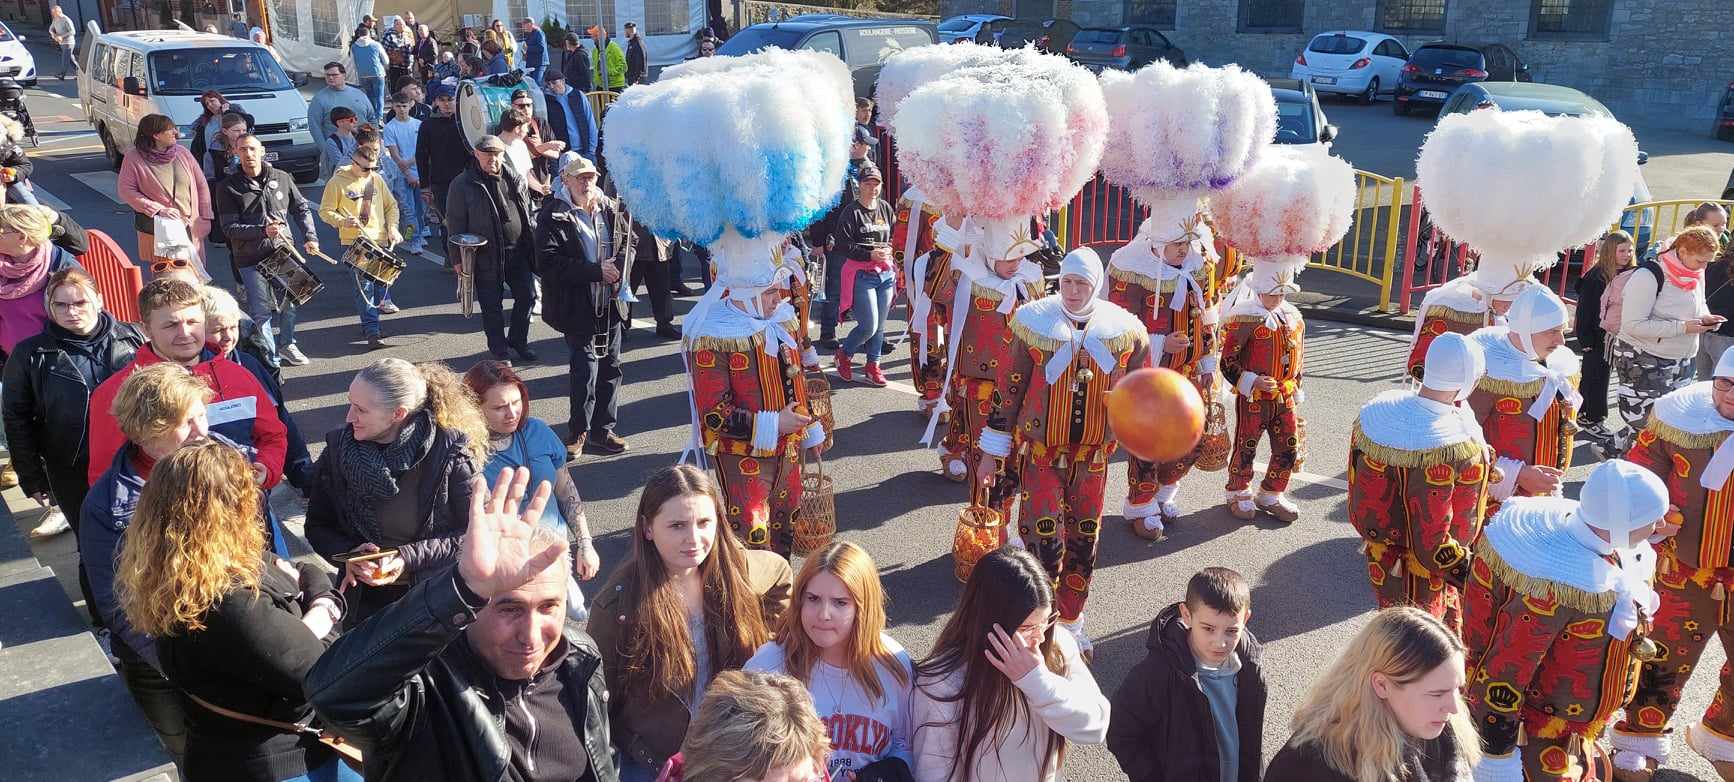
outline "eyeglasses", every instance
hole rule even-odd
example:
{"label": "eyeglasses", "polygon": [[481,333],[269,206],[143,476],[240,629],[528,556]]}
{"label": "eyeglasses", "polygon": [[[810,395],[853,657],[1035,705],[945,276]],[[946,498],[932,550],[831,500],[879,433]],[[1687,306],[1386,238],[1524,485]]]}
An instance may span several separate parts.
{"label": "eyeglasses", "polygon": [[1724,378],[1715,378],[1713,381],[1713,387],[1715,391],[1723,393],[1734,391],[1734,379]]}
{"label": "eyeglasses", "polygon": [[171,269],[185,269],[190,268],[190,262],[184,259],[158,259],[152,263],[150,269],[153,274],[160,274],[168,271]]}

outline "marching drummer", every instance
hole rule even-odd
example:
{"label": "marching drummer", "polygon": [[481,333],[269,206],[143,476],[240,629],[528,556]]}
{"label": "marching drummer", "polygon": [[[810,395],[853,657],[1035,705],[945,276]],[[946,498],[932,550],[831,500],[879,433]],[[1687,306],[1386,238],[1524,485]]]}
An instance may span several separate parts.
{"label": "marching drummer", "polygon": [[[349,164],[338,168],[327,183],[323,192],[319,214],[321,219],[338,230],[340,243],[347,249],[362,238],[388,250],[403,241],[398,226],[398,204],[379,171],[382,147],[379,131],[371,126],[364,126],[355,132],[356,145]],[[390,301],[389,288],[355,270],[356,304],[364,336],[370,350],[386,347],[381,339],[380,313],[393,314],[398,308]]]}
{"label": "marching drummer", "polygon": [[273,251],[292,244],[291,217],[305,236],[302,246],[310,255],[319,251],[311,207],[288,174],[266,163],[263,144],[252,134],[240,137],[236,150],[241,168],[218,183],[214,197],[218,221],[229,241],[232,270],[242,286],[245,312],[255,321],[271,362],[299,366],[309,362],[295,342],[296,306],[287,297],[280,303],[257,267]]}

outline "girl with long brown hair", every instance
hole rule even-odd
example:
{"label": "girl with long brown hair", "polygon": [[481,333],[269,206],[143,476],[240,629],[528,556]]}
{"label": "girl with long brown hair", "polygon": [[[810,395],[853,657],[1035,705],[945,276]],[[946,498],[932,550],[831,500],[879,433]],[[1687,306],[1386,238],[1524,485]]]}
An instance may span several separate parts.
{"label": "girl with long brown hair", "polygon": [[793,585],[798,610],[785,612],[773,640],[762,647],[745,666],[745,670],[788,674],[803,683],[810,693],[817,712],[832,737],[829,769],[872,779],[907,776],[912,759],[909,746],[909,700],[913,674],[909,653],[885,632],[885,597],[875,563],[862,547],[841,540],[807,557]]}
{"label": "girl with long brown hair", "polygon": [[767,629],[779,620],[788,604],[792,574],[787,561],[770,551],[748,551],[726,527],[722,495],[708,474],[688,465],[675,465],[652,473],[643,489],[632,529],[632,552],[595,599],[588,629],[600,648],[609,689],[623,696],[610,699],[610,733],[621,752],[621,782],[653,780],[668,758],[677,753],[710,681],[718,671],[740,668],[770,636]]}
{"label": "girl with long brown hair", "polygon": [[1082,660],[1075,638],[1070,632],[1055,632],[1058,617],[1051,583],[1039,560],[1022,548],[1004,547],[985,556],[971,574],[957,608],[941,632],[930,655],[915,665],[916,679],[911,708],[916,779],[925,782],[971,782],[982,778],[1007,782],[1052,782],[1059,779],[1067,742],[1100,743],[1106,738],[1110,705]]}
{"label": "girl with long brown hair", "polygon": [[1605,427],[1609,378],[1611,372],[1605,327],[1618,328],[1617,313],[1612,313],[1615,323],[1602,324],[1601,311],[1603,297],[1609,285],[1618,275],[1636,264],[1636,248],[1632,237],[1624,231],[1614,230],[1604,235],[1598,245],[1594,265],[1583,273],[1576,285],[1578,300],[1574,329],[1583,358],[1580,392],[1584,399],[1577,418],[1581,438],[1588,439],[1600,447],[1611,448],[1610,433]]}
{"label": "girl with long brown hair", "polygon": [[292,565],[269,552],[262,517],[262,497],[249,462],[232,446],[212,440],[184,446],[158,462],[144,488],[118,558],[118,592],[122,607],[135,627],[154,638],[163,674],[188,696],[189,739],[184,771],[189,780],[244,780],[266,782],[295,779],[358,780],[326,747],[307,734],[258,724],[243,716],[304,725],[313,715],[300,682],[331,641],[345,602],[327,574],[311,564]]}

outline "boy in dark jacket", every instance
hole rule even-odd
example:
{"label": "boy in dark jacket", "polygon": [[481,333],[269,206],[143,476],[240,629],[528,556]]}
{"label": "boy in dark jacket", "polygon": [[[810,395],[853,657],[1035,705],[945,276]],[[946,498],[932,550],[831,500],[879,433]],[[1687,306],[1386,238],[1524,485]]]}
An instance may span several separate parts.
{"label": "boy in dark jacket", "polygon": [[1106,745],[1133,782],[1255,782],[1259,780],[1267,684],[1261,668],[1261,647],[1244,625],[1250,615],[1250,590],[1244,578],[1233,570],[1211,566],[1190,578],[1184,602],[1165,607],[1154,619],[1147,642],[1148,656],[1134,667],[1112,698],[1112,719]]}

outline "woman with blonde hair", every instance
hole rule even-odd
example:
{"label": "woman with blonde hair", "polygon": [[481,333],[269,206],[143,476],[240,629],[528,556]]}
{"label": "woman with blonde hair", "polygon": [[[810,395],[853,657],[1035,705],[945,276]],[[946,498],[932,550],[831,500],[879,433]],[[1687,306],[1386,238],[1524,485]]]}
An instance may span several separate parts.
{"label": "woman with blonde hair", "polygon": [[776,780],[780,782],[826,782],[830,777],[824,771],[829,729],[818,718],[806,689],[795,679],[778,673],[730,671],[718,675],[707,691],[679,755],[670,760],[657,782],[676,782],[710,780]]}
{"label": "woman with blonde hair", "polygon": [[740,668],[770,636],[767,628],[778,622],[788,605],[792,575],[787,560],[769,551],[747,550],[726,525],[721,491],[707,473],[685,464],[659,469],[646,480],[632,528],[632,552],[595,599],[588,628],[600,650],[609,691],[632,695],[609,700],[610,739],[620,751],[621,782],[648,782],[682,746],[690,723],[707,697],[706,688],[718,672]]}
{"label": "woman with blonde hair", "polygon": [[1601,317],[1603,296],[1610,283],[1622,272],[1633,267],[1636,262],[1636,248],[1632,237],[1624,231],[1614,230],[1605,234],[1599,242],[1594,266],[1584,272],[1576,284],[1577,306],[1574,329],[1583,358],[1580,392],[1584,399],[1577,418],[1581,438],[1592,440],[1599,447],[1611,448],[1610,435],[1605,426],[1609,376],[1611,370],[1605,328],[1612,327],[1617,330],[1617,312],[1614,323],[1603,324]]}
{"label": "woman with blonde hair", "polygon": [[328,575],[312,564],[293,565],[269,552],[261,523],[262,500],[248,461],[234,448],[212,440],[185,446],[161,460],[139,497],[131,532],[124,539],[117,564],[118,592],[123,610],[139,631],[154,637],[163,674],[188,696],[189,739],[184,771],[188,780],[359,780],[314,735],[260,724],[248,718],[304,725],[313,715],[300,682],[331,641],[345,602]]}
{"label": "woman with blonde hair", "polygon": [[876,565],[866,551],[854,543],[839,541],[806,558],[793,587],[798,610],[785,612],[772,641],[762,646],[743,670],[788,674],[806,686],[822,719],[833,737],[828,771],[844,770],[860,781],[909,778],[910,770],[909,703],[913,674],[910,654],[885,632],[885,598]]}
{"label": "woman with blonde hair", "polygon": [[349,407],[345,426],[326,435],[326,448],[315,465],[306,523],[306,538],[314,550],[345,572],[344,585],[360,587],[348,592],[350,627],[399,598],[421,579],[441,572],[456,561],[458,542],[465,531],[472,494],[471,483],[485,463],[488,431],[474,397],[456,374],[437,361],[416,365],[395,357],[375,361],[359,372],[348,389]]}
{"label": "woman with blonde hair", "polygon": [[1727,318],[1711,314],[1706,301],[1703,271],[1721,251],[1721,239],[1712,228],[1698,224],[1675,236],[1654,262],[1641,264],[1628,276],[1621,290],[1619,326],[1612,347],[1614,369],[1619,376],[1618,408],[1626,427],[1614,450],[1622,454],[1645,421],[1656,399],[1693,381],[1700,334],[1715,330]]}
{"label": "woman with blonde hair", "polygon": [[0,206],[0,351],[10,355],[20,341],[41,333],[50,320],[43,292],[51,275],[79,264],[72,254],[51,242],[56,214],[46,207],[23,204]]}
{"label": "woman with blonde hair", "polygon": [[1383,609],[1350,642],[1338,659],[1315,683],[1292,719],[1293,735],[1265,771],[1265,782],[1468,782],[1480,755],[1480,742],[1461,694],[1465,684],[1465,646],[1441,621],[1412,606]]}

